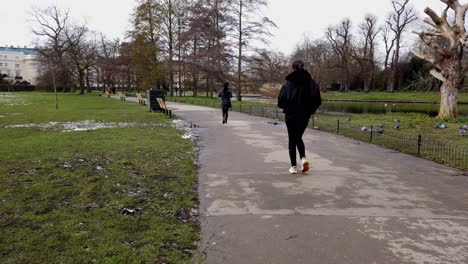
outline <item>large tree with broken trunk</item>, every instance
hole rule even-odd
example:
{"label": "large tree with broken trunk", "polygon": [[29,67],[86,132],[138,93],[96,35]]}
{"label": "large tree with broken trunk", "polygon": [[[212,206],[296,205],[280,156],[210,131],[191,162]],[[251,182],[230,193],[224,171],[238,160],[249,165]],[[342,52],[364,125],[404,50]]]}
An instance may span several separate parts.
{"label": "large tree with broken trunk", "polygon": [[430,51],[412,51],[415,55],[433,64],[435,69],[430,73],[442,82],[442,87],[440,88],[441,96],[441,103],[438,118],[448,117],[455,118],[458,114],[458,92],[463,86],[464,80],[468,67],[463,62],[464,50],[467,46],[468,33],[465,27],[465,18],[468,7],[468,3],[462,4],[457,0],[440,0],[447,5],[447,6],[440,16],[429,7],[425,9],[425,13],[429,16],[424,21],[431,26],[431,29],[424,32],[419,32],[418,34],[422,40],[430,49]]}

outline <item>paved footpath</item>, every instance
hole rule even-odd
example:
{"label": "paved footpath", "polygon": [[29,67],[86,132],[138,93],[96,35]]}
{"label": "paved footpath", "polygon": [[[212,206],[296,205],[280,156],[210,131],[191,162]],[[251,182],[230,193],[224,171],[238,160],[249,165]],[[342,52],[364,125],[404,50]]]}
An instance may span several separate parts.
{"label": "paved footpath", "polygon": [[304,138],[312,168],[308,174],[294,176],[287,173],[289,162],[287,147],[287,134],[285,126],[268,124],[268,119],[231,112],[228,125],[222,125],[220,110],[203,107],[177,104],[169,104],[179,109],[173,112],[178,117],[197,124],[200,141],[199,169],[202,231],[202,240],[200,250],[206,254],[205,263],[240,263],[244,264],[267,263],[432,263],[468,263],[468,177],[462,176],[460,171],[425,160],[343,137],[313,130],[306,131]]}

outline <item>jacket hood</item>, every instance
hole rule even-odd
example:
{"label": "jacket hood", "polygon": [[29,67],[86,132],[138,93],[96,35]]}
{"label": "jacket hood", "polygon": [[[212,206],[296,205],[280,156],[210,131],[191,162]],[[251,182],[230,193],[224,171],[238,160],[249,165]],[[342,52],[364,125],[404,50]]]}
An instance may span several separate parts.
{"label": "jacket hood", "polygon": [[294,83],[298,83],[301,84],[306,83],[311,80],[311,76],[309,72],[306,70],[298,70],[300,71],[295,71],[290,74],[286,77],[286,80]]}

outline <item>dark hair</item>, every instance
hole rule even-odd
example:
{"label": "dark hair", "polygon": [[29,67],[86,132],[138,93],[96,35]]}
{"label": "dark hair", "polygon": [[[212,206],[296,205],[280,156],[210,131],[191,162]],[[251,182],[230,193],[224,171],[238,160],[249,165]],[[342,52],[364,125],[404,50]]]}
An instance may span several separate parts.
{"label": "dark hair", "polygon": [[223,85],[224,88],[228,88],[229,86],[229,82],[225,82]]}
{"label": "dark hair", "polygon": [[305,66],[304,62],[300,60],[296,60],[295,62],[294,60],[292,67],[294,71],[304,70]]}

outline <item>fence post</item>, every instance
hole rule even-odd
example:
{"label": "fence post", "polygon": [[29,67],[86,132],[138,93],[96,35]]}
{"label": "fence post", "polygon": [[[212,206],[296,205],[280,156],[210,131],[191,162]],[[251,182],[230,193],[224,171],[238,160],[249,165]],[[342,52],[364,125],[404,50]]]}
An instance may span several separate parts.
{"label": "fence post", "polygon": [[373,129],[373,125],[371,126],[370,135],[370,143],[373,143],[373,133],[374,133]]}
{"label": "fence post", "polygon": [[242,113],[242,104],[239,104],[239,112]]}
{"label": "fence post", "polygon": [[279,117],[279,111],[277,107],[276,109],[276,118],[278,121]]}
{"label": "fence post", "polygon": [[250,105],[250,115],[252,115],[252,105]]}
{"label": "fence post", "polygon": [[338,118],[337,123],[337,134],[340,134],[340,121]]}
{"label": "fence post", "polygon": [[420,135],[418,135],[418,146],[417,155],[420,156],[421,156],[421,150],[422,140],[422,136]]}
{"label": "fence post", "polygon": [[264,107],[261,107],[262,111],[261,109],[261,116],[264,117]]}

